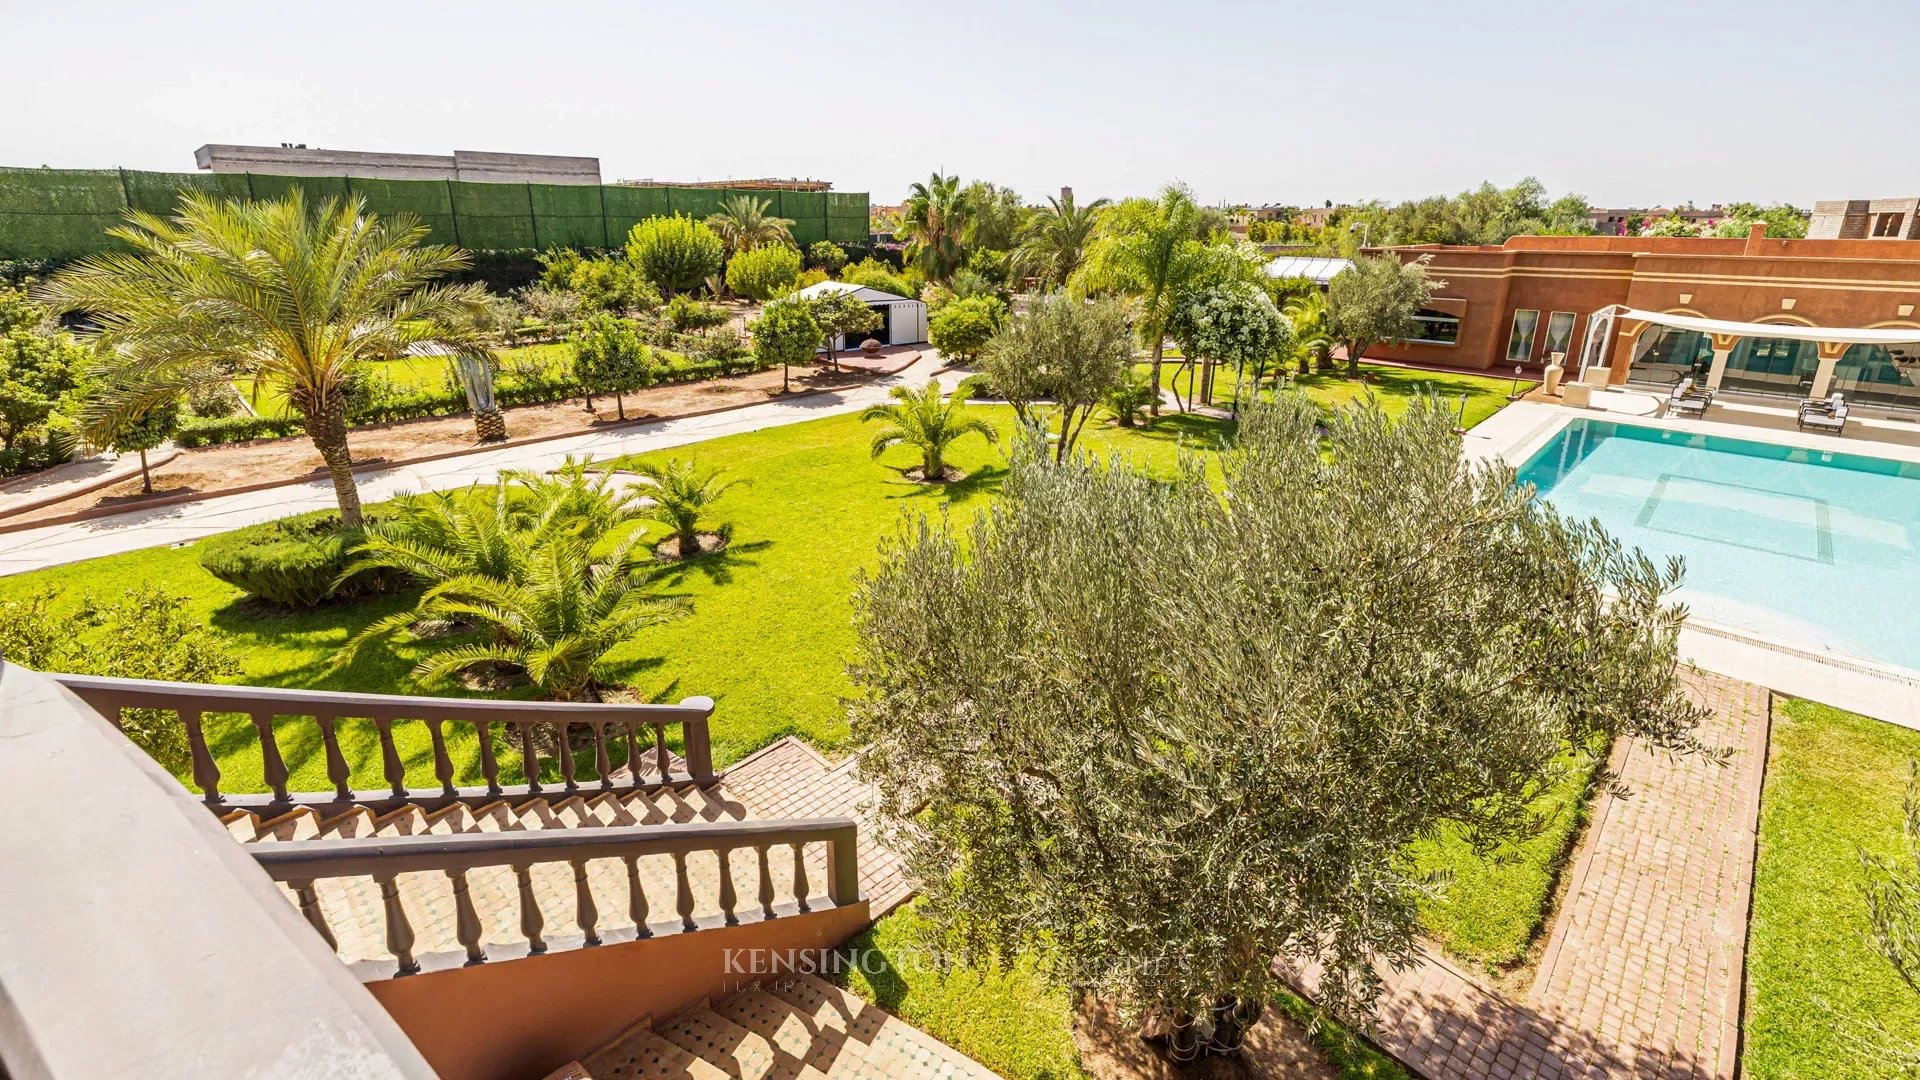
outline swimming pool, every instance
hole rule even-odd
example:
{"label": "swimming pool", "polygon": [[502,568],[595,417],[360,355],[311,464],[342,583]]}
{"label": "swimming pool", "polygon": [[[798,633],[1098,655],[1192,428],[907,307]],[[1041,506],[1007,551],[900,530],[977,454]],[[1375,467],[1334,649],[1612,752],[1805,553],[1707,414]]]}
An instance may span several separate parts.
{"label": "swimming pool", "polygon": [[1674,554],[1685,558],[1686,578],[1677,595],[1697,617],[1727,626],[1866,659],[1920,670],[1920,464],[1627,424],[1578,418],[1561,430],[1519,469],[1519,481],[1532,484],[1563,515],[1597,518],[1613,535],[1659,559]]}

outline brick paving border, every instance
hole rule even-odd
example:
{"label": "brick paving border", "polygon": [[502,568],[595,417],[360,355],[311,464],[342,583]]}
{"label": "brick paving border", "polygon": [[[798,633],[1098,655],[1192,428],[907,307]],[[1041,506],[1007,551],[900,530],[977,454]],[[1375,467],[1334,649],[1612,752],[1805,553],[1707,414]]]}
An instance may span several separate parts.
{"label": "brick paving border", "polygon": [[[1696,757],[1676,759],[1628,739],[1617,745],[1610,765],[1627,791],[1599,795],[1533,988],[1523,1003],[1507,1000],[1428,949],[1413,967],[1386,974],[1374,1038],[1412,1071],[1435,1080],[1514,1080],[1636,1077],[1651,1080],[1733,1080],[1737,1066],[1746,928],[1751,899],[1755,842],[1770,718],[1770,693],[1762,687],[1710,674],[1685,675],[1687,690],[1711,710],[1700,732],[1702,742],[1733,751],[1725,766]],[[1309,969],[1290,974],[1311,995],[1319,972]]]}

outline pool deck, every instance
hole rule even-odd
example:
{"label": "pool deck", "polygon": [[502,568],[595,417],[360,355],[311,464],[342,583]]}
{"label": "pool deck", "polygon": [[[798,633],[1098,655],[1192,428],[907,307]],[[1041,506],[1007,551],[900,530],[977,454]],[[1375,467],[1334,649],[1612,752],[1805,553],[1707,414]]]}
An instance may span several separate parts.
{"label": "pool deck", "polygon": [[[1906,727],[1920,729],[1920,671],[1914,671],[1692,619],[1679,639],[1682,658],[1701,668]],[[1644,416],[1575,408],[1535,399],[1515,402],[1465,433],[1462,452],[1472,461],[1502,460],[1517,468],[1567,424],[1581,417],[1831,452],[1920,463],[1920,444],[1882,440],[1879,435],[1919,434],[1911,423],[1881,419],[1855,420],[1844,438],[1773,427],[1783,413],[1790,426],[1792,412],[1738,402],[1714,408],[1711,419]],[[1727,422],[1733,417],[1754,422]]]}

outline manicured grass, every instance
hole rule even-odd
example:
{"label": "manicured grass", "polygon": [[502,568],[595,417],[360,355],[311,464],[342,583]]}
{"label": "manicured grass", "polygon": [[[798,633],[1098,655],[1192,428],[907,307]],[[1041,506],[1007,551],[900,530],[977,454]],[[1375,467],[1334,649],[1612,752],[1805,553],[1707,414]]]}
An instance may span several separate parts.
{"label": "manicured grass", "polygon": [[1361,1037],[1327,1016],[1305,999],[1293,994],[1281,994],[1273,1005],[1304,1026],[1311,1026],[1316,1018],[1320,1021],[1311,1036],[1317,1047],[1343,1080],[1409,1080],[1408,1074],[1392,1059]]}
{"label": "manicured grass", "polygon": [[[1398,415],[1422,392],[1438,394],[1453,408],[1459,411],[1461,395],[1467,395],[1461,425],[1469,429],[1507,405],[1515,383],[1510,379],[1449,372],[1431,371],[1362,363],[1363,380],[1354,380],[1336,372],[1294,376],[1291,384],[1327,409],[1363,399],[1369,391],[1378,396],[1389,415]],[[1163,363],[1161,385],[1185,395],[1198,369]],[[1232,367],[1224,365],[1215,371],[1213,404],[1227,407],[1235,398]],[[1522,393],[1535,384],[1523,381],[1520,385]],[[1271,376],[1262,389],[1273,386]]]}
{"label": "manicured grass", "polygon": [[[716,761],[726,763],[791,732],[831,749],[844,743],[847,730],[840,699],[851,689],[843,669],[854,639],[849,601],[854,572],[873,563],[879,543],[909,514],[971,511],[984,504],[1004,476],[1003,451],[973,436],[956,445],[948,460],[973,475],[946,489],[917,485],[900,477],[918,459],[912,450],[895,449],[876,462],[866,449],[875,428],[846,415],[716,440],[672,451],[752,482],[729,493],[717,513],[736,527],[732,548],[672,573],[665,588],[692,598],[696,612],[686,620],[650,631],[611,657],[611,675],[647,700],[670,701],[702,693],[716,698],[713,734]],[[244,658],[240,682],[269,686],[464,696],[459,683],[418,686],[407,673],[429,646],[419,643],[369,647],[343,672],[328,671],[331,654],[362,626],[412,603],[407,595],[286,614],[256,610],[234,589],[200,570],[193,546],[136,551],[0,580],[0,597],[53,588],[68,605],[89,593],[108,599],[142,582],[155,582],[232,638]],[[1171,470],[1183,439],[1199,447],[1215,445],[1230,425],[1199,417],[1173,416],[1137,432],[1092,424],[1083,439],[1087,447],[1121,452],[1150,470]],[[228,791],[261,791],[258,748],[241,722],[210,725]],[[310,722],[285,721],[279,730],[296,790],[329,789]],[[381,787],[379,751],[370,727],[342,722],[357,787]],[[432,783],[429,743],[417,724],[394,728],[412,780]],[[450,745],[465,784],[478,781],[472,738],[450,725]],[[988,411],[1006,435],[1013,431],[1011,410],[999,406]]]}
{"label": "manicured grass", "polygon": [[1743,1075],[1758,1080],[1864,1080],[1896,1074],[1873,1050],[1882,1043],[1872,1025],[1877,1023],[1913,1048],[1920,1043],[1920,998],[1869,945],[1861,850],[1892,856],[1900,850],[1901,809],[1910,761],[1920,757],[1920,733],[1796,699],[1775,708],[1763,796],[1748,955]]}
{"label": "manicured grass", "polygon": [[[370,363],[369,369],[385,377],[404,392],[438,390],[445,386],[448,361],[443,357],[415,356]],[[503,368],[515,363],[541,362],[550,374],[557,373],[572,361],[573,345],[562,342],[528,345],[496,350],[495,354]],[[256,396],[253,378],[234,379],[234,388],[252,404],[259,416],[288,416],[288,406],[277,386],[262,384]]]}
{"label": "manicured grass", "polygon": [[1562,756],[1559,773],[1530,805],[1543,824],[1533,836],[1481,856],[1455,831],[1415,844],[1412,854],[1418,870],[1445,874],[1448,879],[1440,896],[1420,902],[1420,918],[1428,933],[1454,956],[1494,971],[1523,961],[1542,922],[1559,873],[1586,818],[1594,791],[1593,778],[1602,755],[1570,752]]}
{"label": "manicured grass", "polygon": [[1073,1003],[1067,990],[1052,984],[1027,961],[937,967],[927,943],[932,926],[910,905],[885,918],[845,946],[856,962],[847,975],[848,988],[1012,1080],[1067,1080],[1084,1076],[1072,1038]]}

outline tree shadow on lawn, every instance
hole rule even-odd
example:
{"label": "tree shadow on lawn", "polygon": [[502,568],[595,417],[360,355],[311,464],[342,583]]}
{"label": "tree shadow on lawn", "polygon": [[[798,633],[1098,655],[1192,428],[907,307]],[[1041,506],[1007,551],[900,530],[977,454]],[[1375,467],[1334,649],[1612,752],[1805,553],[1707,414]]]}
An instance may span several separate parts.
{"label": "tree shadow on lawn", "polygon": [[743,544],[730,543],[723,549],[684,560],[663,564],[649,572],[649,581],[670,588],[681,588],[693,573],[698,572],[715,585],[727,585],[733,581],[733,572],[736,568],[760,566],[757,560],[744,557],[749,554],[763,551],[773,546],[773,540],[762,539]]}
{"label": "tree shadow on lawn", "polygon": [[904,474],[910,469],[893,469],[901,477],[888,483],[893,486],[906,489],[896,491],[887,497],[894,499],[913,499],[944,498],[948,505],[963,505],[978,497],[996,495],[1006,479],[1008,469],[1003,465],[989,464],[975,469],[959,480],[943,484],[929,484],[906,479]]}

